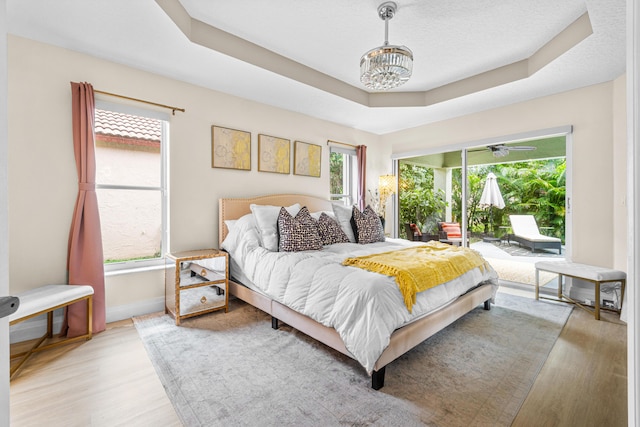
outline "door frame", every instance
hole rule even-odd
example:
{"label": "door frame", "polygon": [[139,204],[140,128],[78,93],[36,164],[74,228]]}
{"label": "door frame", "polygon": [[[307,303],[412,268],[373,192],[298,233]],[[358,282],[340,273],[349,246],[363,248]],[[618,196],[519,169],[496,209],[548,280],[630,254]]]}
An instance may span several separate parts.
{"label": "door frame", "polygon": [[[7,23],[6,18],[7,4],[6,0],[0,0],[0,139],[0,276],[0,296],[8,296],[9,290],[9,265],[8,242],[8,136],[7,130],[8,116],[8,68],[7,57],[8,53],[7,40]],[[0,426],[9,426],[10,420],[10,381],[9,372],[10,368],[9,327],[8,316],[0,320]]]}

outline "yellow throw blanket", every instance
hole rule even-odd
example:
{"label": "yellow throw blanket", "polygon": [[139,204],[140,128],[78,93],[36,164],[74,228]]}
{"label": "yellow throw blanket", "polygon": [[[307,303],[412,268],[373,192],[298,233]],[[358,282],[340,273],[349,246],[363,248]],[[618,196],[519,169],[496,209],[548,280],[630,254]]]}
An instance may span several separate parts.
{"label": "yellow throw blanket", "polygon": [[370,271],[394,277],[404,298],[405,303],[410,313],[416,301],[417,293],[447,282],[477,267],[485,268],[485,261],[479,253],[473,250],[433,241],[423,246],[414,247],[393,251],[345,259],[342,265],[358,267]]}

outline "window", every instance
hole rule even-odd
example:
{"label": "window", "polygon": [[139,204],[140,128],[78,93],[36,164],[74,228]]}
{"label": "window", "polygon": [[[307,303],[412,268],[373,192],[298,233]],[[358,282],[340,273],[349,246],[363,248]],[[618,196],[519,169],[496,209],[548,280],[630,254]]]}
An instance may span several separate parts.
{"label": "window", "polygon": [[166,166],[168,135],[168,116],[154,112],[135,109],[129,107],[97,102],[95,114],[96,186],[99,207],[105,266],[105,271],[129,269],[163,264],[163,255],[168,247],[167,216]]}
{"label": "window", "polygon": [[355,199],[354,195],[356,194],[355,185],[357,181],[356,158],[356,154],[355,149],[350,149],[332,146],[330,149],[330,186],[331,200],[341,200],[345,205],[350,206],[355,203]]}

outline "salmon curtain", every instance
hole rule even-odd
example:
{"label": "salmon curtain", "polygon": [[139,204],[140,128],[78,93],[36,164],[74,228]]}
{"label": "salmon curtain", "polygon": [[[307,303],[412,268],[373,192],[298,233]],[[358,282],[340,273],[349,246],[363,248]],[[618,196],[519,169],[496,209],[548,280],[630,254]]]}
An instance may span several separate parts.
{"label": "salmon curtain", "polygon": [[[90,285],[94,288],[93,307],[93,333],[102,331],[106,328],[104,270],[101,231],[95,183],[96,170],[94,136],[94,92],[91,84],[71,82],[72,96],[72,118],[74,151],[78,177],[78,192],[71,225],[68,249],[68,280],[70,285]],[[79,302],[68,308],[63,330],[69,338],[86,333],[86,304]]]}
{"label": "salmon curtain", "polygon": [[358,201],[358,207],[362,212],[366,206],[366,150],[368,148],[364,145],[356,146],[356,154],[358,170],[358,195],[357,193]]}

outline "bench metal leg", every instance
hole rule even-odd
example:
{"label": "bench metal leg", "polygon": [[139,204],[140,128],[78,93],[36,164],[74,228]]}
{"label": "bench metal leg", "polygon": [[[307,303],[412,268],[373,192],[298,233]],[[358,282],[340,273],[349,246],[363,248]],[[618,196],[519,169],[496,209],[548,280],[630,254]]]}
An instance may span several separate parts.
{"label": "bench metal leg", "polygon": [[87,299],[87,324],[86,322],[87,328],[87,338],[85,339],[90,340],[92,337],[92,329],[93,307],[93,297],[91,297]]}
{"label": "bench metal leg", "polygon": [[[16,354],[10,355],[10,359],[21,358],[19,362],[10,368],[10,380],[14,377],[29,358],[35,353],[82,340],[90,340],[92,336],[93,295],[90,295],[47,309],[47,328],[45,334],[40,338],[27,350]],[[46,340],[53,337],[53,314],[54,310],[82,301],[83,299],[86,303],[87,307],[87,333],[76,337],[64,339],[43,345]],[[13,325],[20,322],[46,313],[44,310],[24,318],[15,320],[9,324]]]}
{"label": "bench metal leg", "polygon": [[562,274],[558,274],[558,292],[557,290],[558,299],[562,300],[563,298],[563,276]]}

